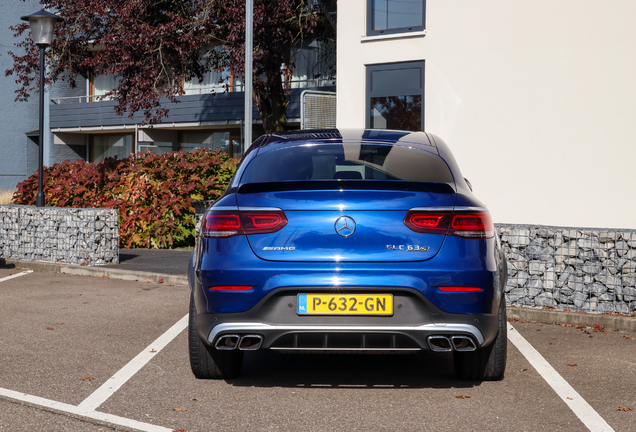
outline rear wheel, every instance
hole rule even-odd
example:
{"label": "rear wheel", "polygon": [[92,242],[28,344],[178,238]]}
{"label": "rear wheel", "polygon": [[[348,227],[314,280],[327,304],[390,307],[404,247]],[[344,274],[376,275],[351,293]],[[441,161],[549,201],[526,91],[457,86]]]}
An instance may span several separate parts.
{"label": "rear wheel", "polygon": [[197,331],[195,320],[196,312],[193,297],[191,295],[189,315],[189,324],[188,333],[190,362],[192,371],[195,376],[200,379],[231,379],[237,377],[240,373],[243,357],[243,352],[239,350],[223,351],[218,350],[211,346],[204,344]]}
{"label": "rear wheel", "polygon": [[503,379],[506,366],[507,354],[507,327],[505,298],[501,297],[498,323],[499,327],[499,331],[493,343],[486,347],[480,348],[471,352],[460,352],[456,351],[453,353],[455,370],[457,378],[464,380],[478,380],[495,381]]}

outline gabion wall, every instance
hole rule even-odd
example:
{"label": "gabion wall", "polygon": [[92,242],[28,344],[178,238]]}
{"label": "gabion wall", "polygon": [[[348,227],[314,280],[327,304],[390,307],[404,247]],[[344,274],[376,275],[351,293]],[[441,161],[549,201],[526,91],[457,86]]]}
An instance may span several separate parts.
{"label": "gabion wall", "polygon": [[564,310],[609,313],[632,314],[636,309],[636,230],[590,229],[498,224],[497,229],[508,260],[509,277],[506,292],[507,303],[511,305],[546,307]]}
{"label": "gabion wall", "polygon": [[25,206],[21,205],[1,205],[0,210],[0,257],[6,258],[77,264],[97,265],[114,264],[119,263],[119,248],[118,209],[87,209]]}

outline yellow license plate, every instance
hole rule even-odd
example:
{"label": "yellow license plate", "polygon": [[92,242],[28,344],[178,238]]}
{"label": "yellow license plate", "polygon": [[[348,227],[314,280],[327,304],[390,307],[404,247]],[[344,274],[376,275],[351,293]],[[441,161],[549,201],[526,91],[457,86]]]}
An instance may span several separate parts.
{"label": "yellow license plate", "polygon": [[393,296],[388,294],[298,294],[298,315],[384,315],[388,316],[393,315]]}

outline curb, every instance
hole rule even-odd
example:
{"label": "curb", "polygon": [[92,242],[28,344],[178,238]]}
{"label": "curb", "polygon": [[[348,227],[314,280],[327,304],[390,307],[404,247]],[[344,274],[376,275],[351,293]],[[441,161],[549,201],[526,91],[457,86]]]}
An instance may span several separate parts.
{"label": "curb", "polygon": [[186,275],[179,275],[155,273],[151,272],[127,270],[111,268],[107,266],[99,267],[94,267],[55,263],[8,259],[0,259],[0,266],[14,265],[15,267],[20,268],[78,275],[111,278],[133,281],[140,281],[147,280],[148,282],[159,283],[159,279],[163,279],[163,284],[183,286],[188,286],[188,279]]}
{"label": "curb", "polygon": [[616,329],[624,331],[636,331],[636,318],[623,316],[574,312],[568,312],[553,310],[538,309],[507,306],[507,317],[522,321],[537,322],[551,324],[567,324],[588,326],[592,327],[597,324],[608,329]]}

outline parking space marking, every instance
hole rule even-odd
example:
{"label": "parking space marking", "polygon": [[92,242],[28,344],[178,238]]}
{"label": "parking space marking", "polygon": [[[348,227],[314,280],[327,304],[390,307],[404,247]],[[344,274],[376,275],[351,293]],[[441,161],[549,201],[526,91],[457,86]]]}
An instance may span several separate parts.
{"label": "parking space marking", "polygon": [[615,432],[612,428],[568,383],[527,340],[516,331],[512,325],[508,322],[508,338],[566,404],[591,432]]}
{"label": "parking space marking", "polygon": [[35,405],[80,416],[142,431],[153,432],[172,432],[174,429],[171,429],[110,414],[94,411],[94,410],[72,405],[14,391],[2,388],[0,388],[0,395],[5,397]]}
{"label": "parking space marking", "polygon": [[15,278],[26,275],[34,272],[32,271],[34,270],[30,270],[26,271],[9,276],[2,278],[0,278],[0,282],[2,282]]}
{"label": "parking space marking", "polygon": [[187,327],[189,315],[186,315],[181,319],[134,358],[81,403],[79,405],[80,408],[92,410],[96,409],[109,398],[123,385]]}

